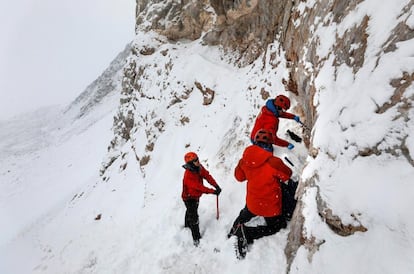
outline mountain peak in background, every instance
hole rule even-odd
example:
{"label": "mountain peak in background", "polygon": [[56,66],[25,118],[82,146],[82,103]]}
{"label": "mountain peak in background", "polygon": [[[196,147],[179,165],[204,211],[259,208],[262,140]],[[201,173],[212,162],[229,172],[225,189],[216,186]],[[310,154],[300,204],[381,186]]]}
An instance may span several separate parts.
{"label": "mountain peak in background", "polygon": [[[378,3],[374,0],[358,1],[157,1],[137,1],[136,37],[126,49],[96,81],[64,111],[49,110],[0,124],[2,226],[7,228],[0,241],[0,269],[2,273],[360,273],[414,273],[414,222],[411,217],[414,169],[413,108],[414,90],[413,1],[401,0]],[[292,160],[294,176],[299,179],[298,206],[287,228],[272,236],[256,240],[244,261],[236,260],[232,240],[226,240],[226,233],[245,202],[245,185],[235,182],[233,171],[245,147],[250,145],[249,135],[255,119],[265,101],[279,94],[289,96],[293,104],[290,111],[300,116],[305,126],[286,120],[280,122],[279,135],[288,140],[287,128],[304,138],[292,151],[275,146],[275,155]],[[220,198],[220,220],[215,219],[215,198],[202,196],[199,209],[202,238],[199,247],[193,247],[190,232],[183,227],[185,207],[181,200],[183,154],[194,150],[223,189]],[[20,130],[30,123],[34,124],[33,130]]]}

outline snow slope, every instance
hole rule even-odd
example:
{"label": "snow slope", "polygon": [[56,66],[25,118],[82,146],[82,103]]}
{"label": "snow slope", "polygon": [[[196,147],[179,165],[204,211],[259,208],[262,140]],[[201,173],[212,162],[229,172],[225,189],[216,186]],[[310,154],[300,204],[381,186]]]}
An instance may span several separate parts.
{"label": "snow slope", "polygon": [[[96,110],[89,115],[98,120],[88,130],[79,132],[69,124],[63,135],[54,138],[65,140],[39,150],[39,165],[44,166],[38,177],[24,181],[27,192],[18,196],[20,201],[31,194],[44,201],[38,209],[21,221],[22,225],[13,225],[11,229],[22,231],[2,246],[2,267],[22,273],[33,272],[101,273],[110,272],[133,273],[176,273],[220,271],[231,273],[237,269],[250,272],[257,267],[235,264],[233,240],[226,240],[226,234],[230,225],[244,204],[244,186],[236,184],[232,176],[232,171],[245,146],[249,144],[248,129],[263,100],[258,100],[253,93],[245,92],[248,81],[246,74],[255,79],[259,74],[257,70],[237,69],[221,59],[221,53],[215,49],[203,47],[196,41],[178,46],[165,44],[159,51],[170,50],[166,59],[160,54],[139,62],[149,66],[156,63],[160,66],[171,59],[176,60],[168,78],[171,90],[177,90],[172,79],[186,74],[189,87],[196,80],[217,90],[213,105],[202,106],[202,94],[197,90],[193,91],[187,100],[169,107],[171,92],[160,93],[157,85],[145,90],[147,97],[142,97],[137,116],[155,112],[148,125],[161,118],[165,123],[162,134],[152,127],[147,128],[158,134],[149,164],[140,170],[135,156],[126,143],[122,149],[126,159],[118,159],[104,175],[108,179],[104,181],[98,175],[98,165],[104,157],[102,148],[109,143],[110,120],[114,114],[111,104],[101,106],[104,116],[97,115]],[[220,197],[221,219],[215,220],[215,195],[203,196],[200,206],[200,222],[203,240],[199,249],[194,249],[189,231],[183,229],[184,206],[180,198],[183,171],[181,167],[184,153],[189,150],[197,151],[203,163],[223,188],[223,193]],[[275,240],[281,248],[285,245],[287,230],[253,246],[258,250],[262,249],[271,255],[266,259],[259,253],[250,257],[258,264],[264,262],[263,271],[267,272],[274,268],[284,269],[285,260],[282,248],[272,249]],[[137,153],[145,153],[145,135],[134,142]],[[28,258],[24,265],[18,263],[19,255],[23,250]],[[25,164],[31,174],[40,169],[35,164]],[[286,125],[293,125],[292,120],[281,123],[281,134],[285,131]],[[213,264],[204,262],[206,254],[218,261]],[[29,201],[20,206],[22,212],[35,202]],[[83,117],[74,121],[82,127],[87,123]],[[191,120],[185,125],[178,121],[185,115]],[[149,75],[146,79],[149,87],[156,76]],[[302,144],[297,144],[297,153],[306,151]],[[41,184],[42,191],[35,193],[30,190]],[[123,162],[129,163],[124,171],[120,167]],[[13,162],[11,157],[2,160],[8,164]],[[197,254],[188,264],[188,255]],[[25,132],[27,140],[34,137]],[[32,160],[27,154],[22,154],[25,159]],[[266,81],[266,75],[262,75],[262,82]],[[226,82],[219,75],[226,75]],[[2,200],[6,202],[11,199],[6,197]],[[94,220],[100,214],[100,220]],[[218,116],[221,122],[217,123]]]}

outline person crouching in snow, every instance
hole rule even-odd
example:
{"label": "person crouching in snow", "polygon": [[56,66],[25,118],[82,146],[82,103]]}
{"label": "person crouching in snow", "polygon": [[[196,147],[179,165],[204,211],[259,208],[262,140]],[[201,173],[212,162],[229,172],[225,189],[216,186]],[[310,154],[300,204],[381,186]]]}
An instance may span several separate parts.
{"label": "person crouching in snow", "polygon": [[[282,190],[281,183],[290,180],[292,173],[290,168],[286,166],[280,158],[273,156],[272,149],[272,136],[271,132],[265,129],[260,129],[256,134],[254,138],[254,144],[246,148],[234,171],[234,175],[237,181],[242,182],[247,180],[246,206],[240,212],[239,216],[235,220],[227,238],[229,238],[234,235],[237,236],[238,259],[245,257],[247,249],[247,245],[253,243],[253,239],[258,239],[262,237],[274,234],[287,226],[285,217],[282,213]],[[266,224],[254,227],[244,225],[255,216],[263,216]]]}
{"label": "person crouching in snow", "polygon": [[[207,170],[202,166],[196,153],[192,152],[187,152],[184,157],[185,163],[183,166],[185,170],[183,180],[182,199],[186,207],[185,220],[185,227],[189,227],[191,231],[194,245],[198,246],[201,237],[199,229],[199,219],[198,212],[199,200],[202,194],[211,194],[220,195],[221,189],[217,183]],[[204,179],[216,189],[207,188],[203,184],[203,179]]]}
{"label": "person crouching in snow", "polygon": [[283,95],[279,95],[274,99],[269,99],[263,107],[257,117],[250,137],[252,142],[257,132],[261,129],[265,129],[271,132],[272,136],[272,143],[277,146],[286,147],[290,150],[294,148],[294,145],[285,140],[278,137],[277,133],[279,126],[279,118],[292,119],[301,124],[300,117],[286,111],[290,108],[290,99]]}

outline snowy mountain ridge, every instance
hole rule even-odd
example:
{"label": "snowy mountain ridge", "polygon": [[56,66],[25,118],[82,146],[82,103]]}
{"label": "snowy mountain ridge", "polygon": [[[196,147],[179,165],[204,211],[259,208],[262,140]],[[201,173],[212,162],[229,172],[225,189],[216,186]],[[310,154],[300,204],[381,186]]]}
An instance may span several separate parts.
{"label": "snowy mountain ridge", "polygon": [[[295,1],[279,10],[259,1],[236,1],[232,4],[222,1],[137,1],[137,34],[123,68],[121,81],[117,72],[105,80],[115,83],[113,91],[100,87],[84,93],[71,107],[74,112],[56,116],[55,121],[42,124],[48,145],[36,150],[17,153],[12,141],[13,132],[23,136],[20,147],[28,144],[38,132],[18,131],[10,122],[1,124],[1,189],[2,221],[7,229],[0,243],[0,272],[8,273],[267,273],[414,273],[414,225],[411,216],[414,167],[413,117],[412,101],[414,97],[412,48],[413,1],[390,1],[380,4],[368,1]],[[281,120],[279,135],[287,139],[286,128],[304,136],[307,145],[296,143],[293,152],[278,147],[274,153],[282,158],[286,156],[294,162],[294,175],[300,179],[299,202],[295,215],[287,228],[272,236],[255,241],[244,261],[235,260],[232,240],[225,237],[230,225],[244,204],[245,186],[234,182],[233,170],[243,150],[249,143],[249,134],[256,115],[265,101],[280,93],[288,95],[294,103],[292,108],[313,131],[308,132],[292,121]],[[202,196],[199,211],[203,237],[199,248],[193,247],[189,231],[183,228],[184,206],[180,198],[183,155],[190,150],[195,151],[223,189],[220,199],[220,219],[215,221],[215,198],[208,195]],[[274,23],[273,42],[267,40],[272,31],[267,28],[266,35],[253,39],[264,30],[255,28],[260,18]],[[252,35],[247,39],[237,44],[237,35],[245,26]],[[182,22],[185,32],[177,31]],[[79,112],[84,105],[90,110]],[[176,37],[177,32],[189,36]]]}

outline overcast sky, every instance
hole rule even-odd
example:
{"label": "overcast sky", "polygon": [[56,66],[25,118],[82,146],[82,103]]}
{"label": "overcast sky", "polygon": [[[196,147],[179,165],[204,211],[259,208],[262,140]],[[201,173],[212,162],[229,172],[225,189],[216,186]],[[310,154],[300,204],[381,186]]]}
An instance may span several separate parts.
{"label": "overcast sky", "polygon": [[128,0],[16,0],[12,1],[0,0],[0,34],[1,38],[0,51],[0,120],[7,119],[17,114],[53,104],[67,104],[83,91],[88,84],[95,80],[127,43],[133,39],[136,0]]}

